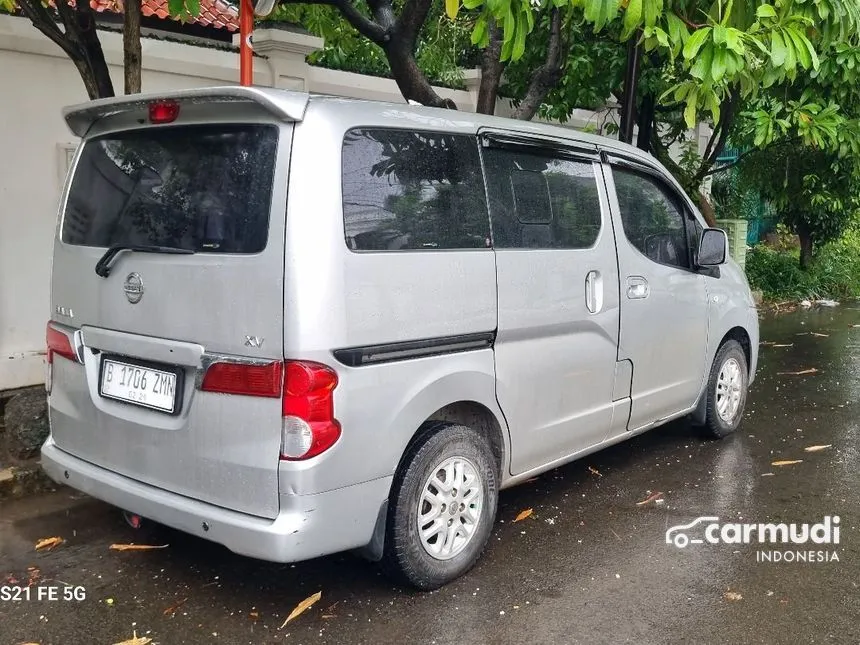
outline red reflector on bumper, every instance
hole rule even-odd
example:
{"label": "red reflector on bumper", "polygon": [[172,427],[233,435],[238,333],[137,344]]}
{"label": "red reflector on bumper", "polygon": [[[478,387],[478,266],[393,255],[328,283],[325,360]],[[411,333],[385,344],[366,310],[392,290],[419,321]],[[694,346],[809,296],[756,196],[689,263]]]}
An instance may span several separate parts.
{"label": "red reflector on bumper", "polygon": [[281,386],[282,364],[278,362],[263,364],[229,363],[213,363],[207,370],[201,385],[201,390],[211,392],[252,396],[276,398],[281,396]]}

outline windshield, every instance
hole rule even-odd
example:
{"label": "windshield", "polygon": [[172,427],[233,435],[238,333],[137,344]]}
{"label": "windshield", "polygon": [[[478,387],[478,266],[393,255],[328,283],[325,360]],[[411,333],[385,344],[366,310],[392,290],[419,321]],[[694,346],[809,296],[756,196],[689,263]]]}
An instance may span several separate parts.
{"label": "windshield", "polygon": [[274,125],[206,125],[147,129],[112,134],[90,140],[83,149],[71,185],[61,232],[61,240],[68,244],[108,248],[116,245],[161,246],[197,252],[233,253],[242,254],[261,252],[266,246],[278,131]]}

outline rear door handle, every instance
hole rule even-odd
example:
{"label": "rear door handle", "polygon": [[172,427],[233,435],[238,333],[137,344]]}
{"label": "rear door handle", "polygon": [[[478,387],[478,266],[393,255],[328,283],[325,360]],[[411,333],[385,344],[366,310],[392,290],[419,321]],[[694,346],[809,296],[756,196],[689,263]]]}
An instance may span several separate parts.
{"label": "rear door handle", "polygon": [[627,297],[630,299],[644,299],[648,297],[650,293],[650,288],[647,280],[641,276],[629,276],[627,279]]}
{"label": "rear door handle", "polygon": [[601,311],[603,306],[603,280],[599,271],[593,270],[587,274],[585,288],[586,305],[590,313],[595,314]]}

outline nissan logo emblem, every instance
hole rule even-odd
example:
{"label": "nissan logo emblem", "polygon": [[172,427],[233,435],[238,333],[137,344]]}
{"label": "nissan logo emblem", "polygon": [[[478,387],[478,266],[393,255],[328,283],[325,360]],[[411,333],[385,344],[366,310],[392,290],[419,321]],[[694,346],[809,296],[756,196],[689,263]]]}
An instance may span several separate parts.
{"label": "nissan logo emblem", "polygon": [[137,273],[130,273],[126,278],[123,286],[123,290],[128,300],[132,304],[136,304],[142,299],[144,291],[143,282],[141,276]]}

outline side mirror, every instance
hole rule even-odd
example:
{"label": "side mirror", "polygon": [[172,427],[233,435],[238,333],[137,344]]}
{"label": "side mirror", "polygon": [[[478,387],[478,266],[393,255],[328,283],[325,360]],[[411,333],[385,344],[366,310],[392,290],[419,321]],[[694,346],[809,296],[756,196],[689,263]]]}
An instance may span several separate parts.
{"label": "side mirror", "polygon": [[702,231],[697,257],[697,265],[704,267],[713,267],[721,265],[726,262],[728,251],[728,238],[726,233],[723,229],[707,228]]}
{"label": "side mirror", "polygon": [[278,0],[253,0],[253,4],[254,12],[257,16],[262,17],[268,16],[273,10],[277,1]]}

